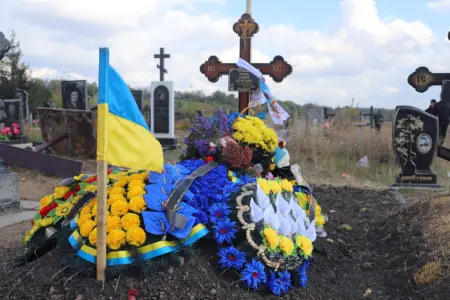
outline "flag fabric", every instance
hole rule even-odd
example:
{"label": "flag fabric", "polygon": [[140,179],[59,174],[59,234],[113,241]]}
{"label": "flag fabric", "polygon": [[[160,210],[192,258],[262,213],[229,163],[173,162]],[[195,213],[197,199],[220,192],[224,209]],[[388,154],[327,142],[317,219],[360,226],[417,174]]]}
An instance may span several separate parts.
{"label": "flag fabric", "polygon": [[103,160],[114,166],[123,167],[133,169],[142,169],[151,171],[162,172],[164,161],[162,147],[150,130],[132,95],[130,90],[122,78],[109,63],[109,48],[100,48],[99,54],[99,85],[98,106],[97,129],[97,161]]}

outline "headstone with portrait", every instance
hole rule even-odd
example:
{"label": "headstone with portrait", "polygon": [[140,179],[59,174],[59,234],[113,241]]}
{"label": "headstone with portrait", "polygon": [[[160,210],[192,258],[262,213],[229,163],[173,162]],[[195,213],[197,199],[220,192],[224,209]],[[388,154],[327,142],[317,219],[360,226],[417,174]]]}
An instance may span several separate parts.
{"label": "headstone with portrait", "polygon": [[174,134],[174,97],[173,82],[169,81],[160,81],[158,82],[151,82],[151,128],[154,135],[160,142],[163,147],[173,147],[177,145],[177,141]]}
{"label": "headstone with portrait", "polygon": [[82,110],[88,110],[88,86],[86,80],[78,80],[74,81],[61,81],[62,103],[63,109]]}
{"label": "headstone with portrait", "polygon": [[137,104],[140,111],[143,112],[143,108],[144,96],[143,90],[139,90],[131,89],[131,92]]}
{"label": "headstone with portrait", "polygon": [[18,140],[23,138],[23,131],[25,123],[22,113],[22,99],[5,99],[4,103],[6,115],[6,119],[4,122],[4,130],[7,134],[9,140]]}
{"label": "headstone with portrait", "polygon": [[397,161],[401,168],[401,171],[396,178],[396,183],[390,186],[393,189],[405,188],[432,189],[439,189],[442,187],[437,184],[437,176],[432,172],[431,165],[433,160],[437,153],[438,141],[438,118],[415,107],[407,106],[397,106],[395,113],[392,130],[393,134],[392,138],[393,148]]}

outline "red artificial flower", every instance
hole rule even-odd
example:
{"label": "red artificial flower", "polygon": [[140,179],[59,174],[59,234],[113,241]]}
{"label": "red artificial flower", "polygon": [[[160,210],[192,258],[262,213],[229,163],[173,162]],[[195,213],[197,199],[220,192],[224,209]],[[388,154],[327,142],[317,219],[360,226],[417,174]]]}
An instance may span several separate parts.
{"label": "red artificial flower", "polygon": [[112,171],[112,169],[108,169],[107,174],[109,175]]}
{"label": "red artificial flower", "polygon": [[52,212],[53,208],[50,206],[52,205],[47,205],[49,206],[46,206],[41,209],[40,209],[39,213],[43,219],[44,218],[48,215],[48,212],[49,214],[51,210]]}
{"label": "red artificial flower", "polygon": [[204,160],[205,163],[208,163],[214,160],[215,159],[211,156],[207,156]]}
{"label": "red artificial flower", "polygon": [[73,193],[77,193],[80,189],[79,183],[78,186],[77,184],[73,192]]}
{"label": "red artificial flower", "polygon": [[63,198],[64,198],[65,201],[72,196],[76,194],[74,193],[76,192],[70,191],[66,193]]}
{"label": "red artificial flower", "polygon": [[92,183],[96,181],[97,181],[97,176],[94,176],[89,178],[84,182],[88,183]]}
{"label": "red artificial flower", "polygon": [[49,206],[53,209],[57,207],[59,205],[55,202],[52,202]]}

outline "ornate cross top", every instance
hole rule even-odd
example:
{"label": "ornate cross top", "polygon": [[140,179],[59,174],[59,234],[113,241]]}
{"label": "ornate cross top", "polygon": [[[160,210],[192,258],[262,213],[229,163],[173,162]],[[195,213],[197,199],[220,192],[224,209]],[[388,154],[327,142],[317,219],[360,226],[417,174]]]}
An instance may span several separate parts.
{"label": "ornate cross top", "polygon": [[160,63],[157,67],[160,71],[160,81],[164,81],[164,73],[167,73],[167,71],[164,66],[164,59],[166,58],[170,58],[170,54],[165,54],[164,52],[164,48],[160,48],[160,53],[154,55],[154,58],[158,58],[160,59]]}
{"label": "ornate cross top", "polygon": [[[260,30],[258,25],[249,14],[245,13],[241,17],[233,26],[233,30],[240,38],[240,49],[239,57],[251,64],[251,38]],[[254,67],[260,70],[262,74],[268,75],[276,82],[282,82],[286,77],[292,73],[292,66],[286,62],[282,56],[277,56],[269,63],[252,63]],[[238,68],[235,63],[222,63],[217,56],[210,56],[207,61],[200,66],[200,72],[205,75],[210,82],[217,82],[222,75],[229,75],[230,70]],[[248,106],[250,97],[249,92],[239,92],[239,111],[243,111]]]}

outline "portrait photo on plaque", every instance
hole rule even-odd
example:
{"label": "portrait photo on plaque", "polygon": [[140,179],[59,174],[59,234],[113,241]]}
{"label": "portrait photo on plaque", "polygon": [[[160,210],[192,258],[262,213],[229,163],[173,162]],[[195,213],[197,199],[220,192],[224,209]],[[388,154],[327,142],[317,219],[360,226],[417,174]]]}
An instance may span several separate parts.
{"label": "portrait photo on plaque", "polygon": [[87,110],[87,82],[84,80],[77,81],[61,81],[62,100],[62,104],[64,109]]}
{"label": "portrait photo on plaque", "polygon": [[156,87],[154,91],[154,97],[153,104],[154,114],[153,112],[154,120],[154,133],[169,133],[169,91],[166,86],[161,85]]}
{"label": "portrait photo on plaque", "polygon": [[5,112],[7,116],[7,122],[19,122],[20,120],[20,113],[21,105],[20,100],[5,100]]}

